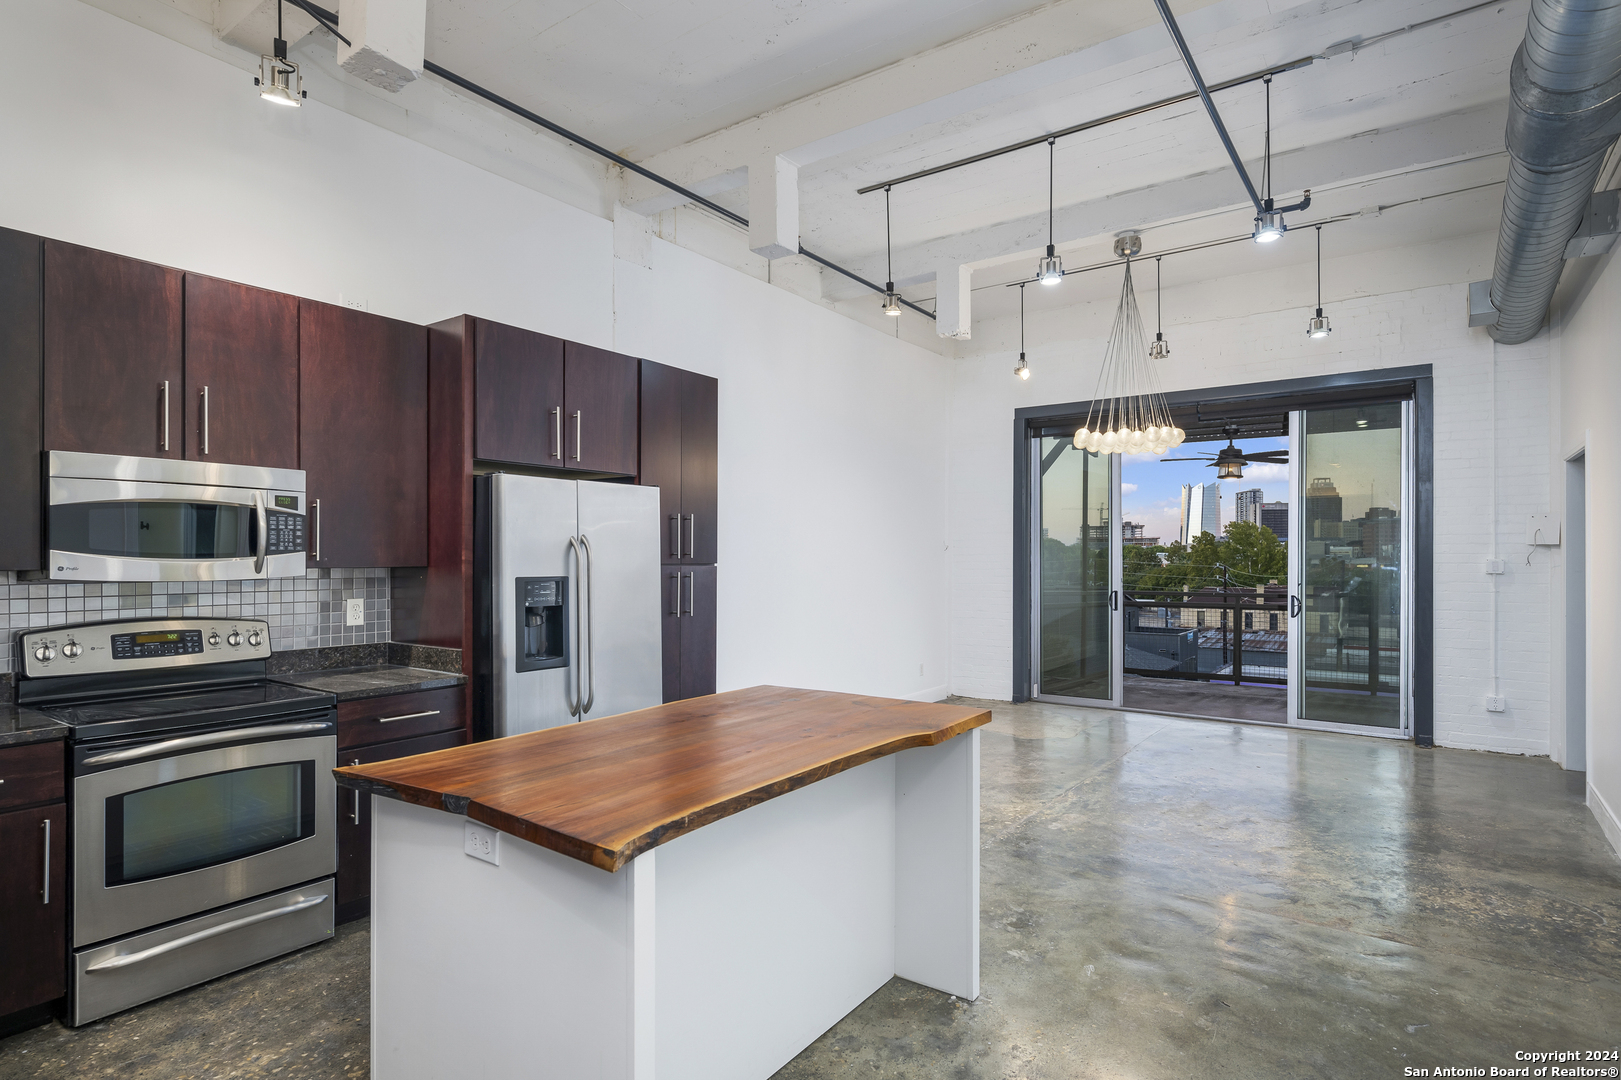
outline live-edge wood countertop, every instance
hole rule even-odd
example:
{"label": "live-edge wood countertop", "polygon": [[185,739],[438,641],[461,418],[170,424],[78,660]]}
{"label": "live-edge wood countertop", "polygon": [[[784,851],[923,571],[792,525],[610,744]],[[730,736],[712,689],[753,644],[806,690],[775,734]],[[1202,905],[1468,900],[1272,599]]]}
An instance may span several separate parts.
{"label": "live-edge wood countertop", "polygon": [[510,834],[612,872],[653,847],[745,809],[862,764],[908,748],[935,745],[991,721],[989,710],[820,691],[759,686],[401,759],[335,769],[339,785],[468,816]]}

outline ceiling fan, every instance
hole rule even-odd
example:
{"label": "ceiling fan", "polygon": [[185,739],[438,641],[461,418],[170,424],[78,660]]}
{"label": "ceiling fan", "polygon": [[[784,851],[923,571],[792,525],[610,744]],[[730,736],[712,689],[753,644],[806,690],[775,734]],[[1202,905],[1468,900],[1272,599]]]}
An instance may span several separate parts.
{"label": "ceiling fan", "polygon": [[1235,425],[1227,425],[1221,431],[1229,439],[1229,445],[1215,454],[1200,454],[1194,457],[1159,459],[1163,462],[1178,461],[1202,461],[1216,468],[1218,480],[1241,479],[1243,475],[1242,470],[1245,465],[1260,463],[1288,464],[1287,450],[1277,450],[1246,453],[1235,446],[1234,441],[1241,429]]}

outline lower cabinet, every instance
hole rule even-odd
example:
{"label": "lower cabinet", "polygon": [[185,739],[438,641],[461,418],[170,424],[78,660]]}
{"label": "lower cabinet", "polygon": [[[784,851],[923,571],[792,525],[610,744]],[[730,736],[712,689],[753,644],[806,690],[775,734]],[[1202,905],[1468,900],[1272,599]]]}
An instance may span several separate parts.
{"label": "lower cabinet", "polygon": [[716,567],[712,565],[667,565],[662,568],[664,586],[662,628],[664,701],[668,702],[716,693]]}
{"label": "lower cabinet", "polygon": [[[41,1008],[66,994],[67,888],[67,826],[63,748],[60,741],[0,750],[0,823],[0,959],[0,1032],[48,1018]],[[38,802],[43,804],[10,810],[20,802]],[[25,1020],[31,1009],[39,1014]]]}

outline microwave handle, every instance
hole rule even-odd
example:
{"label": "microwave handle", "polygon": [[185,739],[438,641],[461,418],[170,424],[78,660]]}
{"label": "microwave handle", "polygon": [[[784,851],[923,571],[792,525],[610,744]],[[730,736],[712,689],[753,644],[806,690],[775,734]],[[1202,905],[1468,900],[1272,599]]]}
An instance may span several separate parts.
{"label": "microwave handle", "polygon": [[264,497],[262,492],[255,490],[253,494],[253,505],[257,520],[257,540],[254,555],[254,571],[257,576],[264,573],[269,541],[268,532],[268,515]]}
{"label": "microwave handle", "polygon": [[330,723],[311,721],[232,729],[165,740],[154,743],[97,754],[85,758],[83,764],[88,765],[108,764],[164,755],[176,752],[220,743],[287,735],[330,731]]}

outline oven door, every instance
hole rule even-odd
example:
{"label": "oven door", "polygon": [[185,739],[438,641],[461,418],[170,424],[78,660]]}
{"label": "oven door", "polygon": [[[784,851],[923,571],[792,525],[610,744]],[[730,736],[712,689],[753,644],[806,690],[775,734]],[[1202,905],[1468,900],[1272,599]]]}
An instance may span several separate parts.
{"label": "oven door", "polygon": [[[79,947],[335,873],[335,722],[325,713],[314,719],[267,721],[253,727],[137,743],[109,750],[92,746],[76,748],[73,836],[74,946]],[[209,745],[234,736],[256,740],[222,747]]]}
{"label": "oven door", "polygon": [[50,578],[58,580],[109,581],[206,581],[301,575],[305,572],[303,499],[299,493],[207,485],[51,476],[48,485],[48,538]]}

